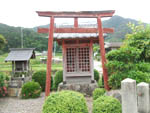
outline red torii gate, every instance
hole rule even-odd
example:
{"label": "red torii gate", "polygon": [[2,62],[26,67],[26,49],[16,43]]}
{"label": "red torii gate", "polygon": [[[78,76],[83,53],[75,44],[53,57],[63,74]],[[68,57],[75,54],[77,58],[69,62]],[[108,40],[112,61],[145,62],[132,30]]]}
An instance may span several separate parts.
{"label": "red torii gate", "polygon": [[[99,33],[99,40],[100,50],[102,62],[103,73],[104,81],[104,85],[106,90],[109,90],[108,81],[107,69],[106,69],[105,65],[106,61],[105,54],[104,42],[103,33],[112,33],[115,31],[111,28],[102,28],[102,23],[101,18],[106,17],[112,17],[115,12],[114,10],[107,10],[105,11],[90,11],[72,12],[63,12],[45,11],[37,11],[38,15],[41,16],[46,17],[50,17],[50,29],[46,28],[39,28],[38,31],[40,33],[49,33],[48,46],[48,51],[47,66],[47,70],[46,85],[45,94],[47,97],[50,93],[50,88],[51,82],[50,84],[51,78],[51,69],[52,57],[53,39],[53,35],[54,31],[56,33]],[[54,28],[54,19],[57,18],[74,18],[74,28]],[[97,18],[97,20],[98,28],[78,28],[78,18]]]}

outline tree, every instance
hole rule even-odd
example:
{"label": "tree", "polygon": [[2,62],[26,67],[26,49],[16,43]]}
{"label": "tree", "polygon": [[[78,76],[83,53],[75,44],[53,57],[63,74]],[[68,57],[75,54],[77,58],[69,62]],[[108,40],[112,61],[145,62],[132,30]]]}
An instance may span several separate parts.
{"label": "tree", "polygon": [[6,43],[6,40],[3,35],[0,34],[0,50],[3,48]]}
{"label": "tree", "polygon": [[148,26],[145,27],[143,24],[138,24],[140,25],[136,26],[135,25],[130,23],[129,26],[133,33],[125,35],[127,36],[125,41],[124,42],[124,47],[123,45],[120,49],[111,51],[106,55],[108,61],[106,65],[108,70],[109,78],[108,82],[110,87],[113,89],[117,89],[120,88],[121,84],[121,81],[127,78],[135,79],[137,83],[144,82],[150,83],[150,27]]}

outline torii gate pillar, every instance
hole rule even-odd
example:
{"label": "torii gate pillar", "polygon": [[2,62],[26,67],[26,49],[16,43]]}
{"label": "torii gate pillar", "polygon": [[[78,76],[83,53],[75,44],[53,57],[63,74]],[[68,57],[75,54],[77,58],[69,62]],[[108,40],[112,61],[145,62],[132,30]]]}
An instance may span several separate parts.
{"label": "torii gate pillar", "polygon": [[53,42],[53,38],[54,24],[54,17],[51,17],[50,22],[49,36],[48,41],[48,53],[47,57],[48,55],[47,60],[47,70],[46,83],[45,96],[48,96],[50,94],[51,80],[51,70],[52,60],[52,56]]}

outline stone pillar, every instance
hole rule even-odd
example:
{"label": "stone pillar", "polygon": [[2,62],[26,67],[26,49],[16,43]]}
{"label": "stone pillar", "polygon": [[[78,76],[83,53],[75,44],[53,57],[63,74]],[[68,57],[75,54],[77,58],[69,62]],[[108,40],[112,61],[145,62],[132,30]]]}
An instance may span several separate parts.
{"label": "stone pillar", "polygon": [[122,101],[122,113],[138,113],[137,110],[137,98],[136,85],[136,81],[128,78],[124,80],[121,82],[121,87]]}
{"label": "stone pillar", "polygon": [[149,84],[142,82],[143,83],[139,83],[137,86],[138,101],[138,112],[141,113],[149,113]]}

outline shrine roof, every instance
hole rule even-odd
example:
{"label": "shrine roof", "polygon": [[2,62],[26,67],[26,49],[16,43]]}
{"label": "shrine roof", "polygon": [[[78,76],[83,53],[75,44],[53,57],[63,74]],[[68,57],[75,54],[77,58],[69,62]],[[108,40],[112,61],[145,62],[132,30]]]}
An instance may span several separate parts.
{"label": "shrine roof", "polygon": [[112,42],[110,43],[105,43],[105,47],[107,48],[111,47],[112,48],[119,48],[124,44],[121,42]]}
{"label": "shrine roof", "polygon": [[31,58],[35,58],[35,55],[34,48],[12,48],[11,47],[10,52],[6,58],[5,60],[6,62],[9,61],[27,61],[31,59]]}
{"label": "shrine roof", "polygon": [[[54,33],[54,39],[67,39],[80,38],[98,38],[98,33]],[[104,34],[104,37],[108,36],[106,35],[108,34]]]}

